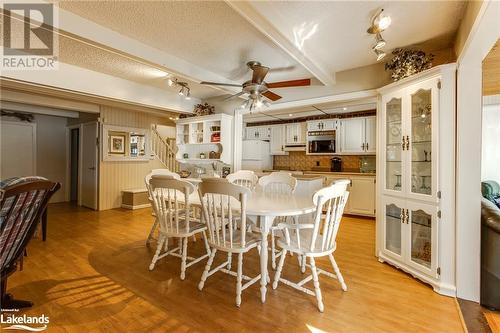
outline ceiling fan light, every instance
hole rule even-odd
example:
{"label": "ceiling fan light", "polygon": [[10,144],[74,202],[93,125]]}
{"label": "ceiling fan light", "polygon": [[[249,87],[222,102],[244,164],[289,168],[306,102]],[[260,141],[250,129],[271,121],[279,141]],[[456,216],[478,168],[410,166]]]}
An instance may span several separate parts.
{"label": "ceiling fan light", "polygon": [[174,81],[173,79],[169,77],[167,80],[167,82],[168,86],[172,87],[174,85]]}
{"label": "ceiling fan light", "polygon": [[184,87],[182,87],[179,91],[178,93],[180,96],[184,96]]}
{"label": "ceiling fan light", "polygon": [[374,49],[374,51],[377,56],[377,61],[379,61],[383,59],[386,55],[387,54],[383,51],[378,49]]}
{"label": "ceiling fan light", "polygon": [[185,99],[188,100],[190,100],[191,99],[190,90],[191,89],[187,88],[187,91]]}
{"label": "ceiling fan light", "polygon": [[375,49],[379,49],[383,48],[386,44],[386,42],[383,38],[380,33],[377,33],[376,36],[376,42],[373,46],[372,48],[375,50]]}

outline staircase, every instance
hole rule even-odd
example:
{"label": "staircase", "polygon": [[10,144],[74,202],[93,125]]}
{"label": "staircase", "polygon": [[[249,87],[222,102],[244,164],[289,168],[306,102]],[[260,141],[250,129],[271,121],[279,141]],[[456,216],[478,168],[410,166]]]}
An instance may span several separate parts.
{"label": "staircase", "polygon": [[179,171],[179,164],[176,159],[177,146],[176,145],[175,139],[169,139],[165,140],[160,136],[155,127],[152,127],[151,133],[152,131],[151,141],[152,151],[154,154],[162,163],[168,170],[175,172]]}

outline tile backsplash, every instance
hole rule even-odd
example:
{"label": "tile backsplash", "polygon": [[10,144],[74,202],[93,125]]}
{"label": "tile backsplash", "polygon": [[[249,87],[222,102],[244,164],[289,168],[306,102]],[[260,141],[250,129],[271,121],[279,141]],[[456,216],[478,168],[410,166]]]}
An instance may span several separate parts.
{"label": "tile backsplash", "polygon": [[[291,151],[288,155],[274,156],[273,161],[273,169],[305,170],[311,170],[315,167],[319,167],[330,168],[332,156],[308,155],[304,152],[298,151]],[[343,155],[339,156],[342,160],[342,171],[351,172],[359,172],[360,168],[360,159],[364,156],[354,155]]]}

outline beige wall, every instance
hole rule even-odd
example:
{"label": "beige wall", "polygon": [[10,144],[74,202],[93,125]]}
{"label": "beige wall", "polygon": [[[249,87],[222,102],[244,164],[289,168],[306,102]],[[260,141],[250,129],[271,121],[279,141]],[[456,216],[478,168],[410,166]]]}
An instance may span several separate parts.
{"label": "beige wall", "polygon": [[[99,209],[103,210],[121,207],[121,191],[125,189],[136,188],[144,188],[144,176],[153,169],[165,167],[156,159],[148,161],[118,162],[100,161],[100,168],[99,191]],[[160,117],[146,113],[112,107],[101,106],[101,121],[105,124],[130,127],[151,129],[151,124],[160,124],[173,126],[173,123],[166,118]]]}
{"label": "beige wall", "polygon": [[481,7],[484,1],[480,0],[478,1],[468,1],[466,9],[458,30],[456,36],[454,48],[455,54],[458,57],[461,53],[463,49],[470,32]]}

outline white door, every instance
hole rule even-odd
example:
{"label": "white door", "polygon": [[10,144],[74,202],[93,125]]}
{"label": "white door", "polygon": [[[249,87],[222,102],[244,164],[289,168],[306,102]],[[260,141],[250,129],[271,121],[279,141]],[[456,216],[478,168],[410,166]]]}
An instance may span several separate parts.
{"label": "white door", "polygon": [[382,226],[383,234],[381,247],[383,253],[396,259],[402,262],[405,257],[405,251],[403,234],[405,230],[404,220],[405,222],[405,206],[406,204],[404,199],[393,198],[388,196],[382,196],[381,201],[382,215]]}
{"label": "white door", "polygon": [[405,236],[406,261],[408,265],[428,275],[435,277],[437,276],[437,213],[438,209],[436,206],[408,200],[406,205],[407,209],[407,219],[406,224],[407,232]]}
{"label": "white door", "polygon": [[98,131],[98,125],[97,121],[92,123],[87,123],[82,125],[81,130],[81,147],[82,155],[81,153],[82,161],[81,166],[82,170],[81,177],[81,200],[80,205],[97,210],[98,208]]}
{"label": "white door", "polygon": [[375,211],[375,179],[371,178],[359,177],[361,178],[351,178],[351,186],[349,190],[350,194],[348,200],[350,203],[350,213],[357,214],[374,215]]}
{"label": "white door", "polygon": [[285,153],[284,150],[284,135],[285,129],[284,125],[279,125],[277,126],[273,126],[270,128],[271,134],[270,143],[270,147],[271,155],[281,155]]}
{"label": "white door", "polygon": [[340,144],[341,153],[363,153],[365,145],[365,118],[353,118],[351,119],[345,119],[341,121],[341,146]]}
{"label": "white door", "polygon": [[365,120],[365,151],[368,153],[376,153],[376,117],[374,116],[372,117],[366,117]]}
{"label": "white door", "polygon": [[305,122],[300,123],[296,124],[296,131],[297,139],[296,143],[303,144],[305,144],[306,140],[306,137],[307,127]]}
{"label": "white door", "polygon": [[19,122],[1,121],[0,148],[1,153],[0,166],[0,179],[3,180],[13,177],[31,176],[36,175],[36,124],[23,122]]}
{"label": "white door", "polygon": [[406,124],[406,175],[404,176],[408,185],[407,190],[407,197],[415,199],[434,202],[438,202],[437,193],[438,175],[437,171],[438,163],[438,129],[439,99],[438,78],[410,86],[407,91],[407,103],[406,116],[408,120]]}

